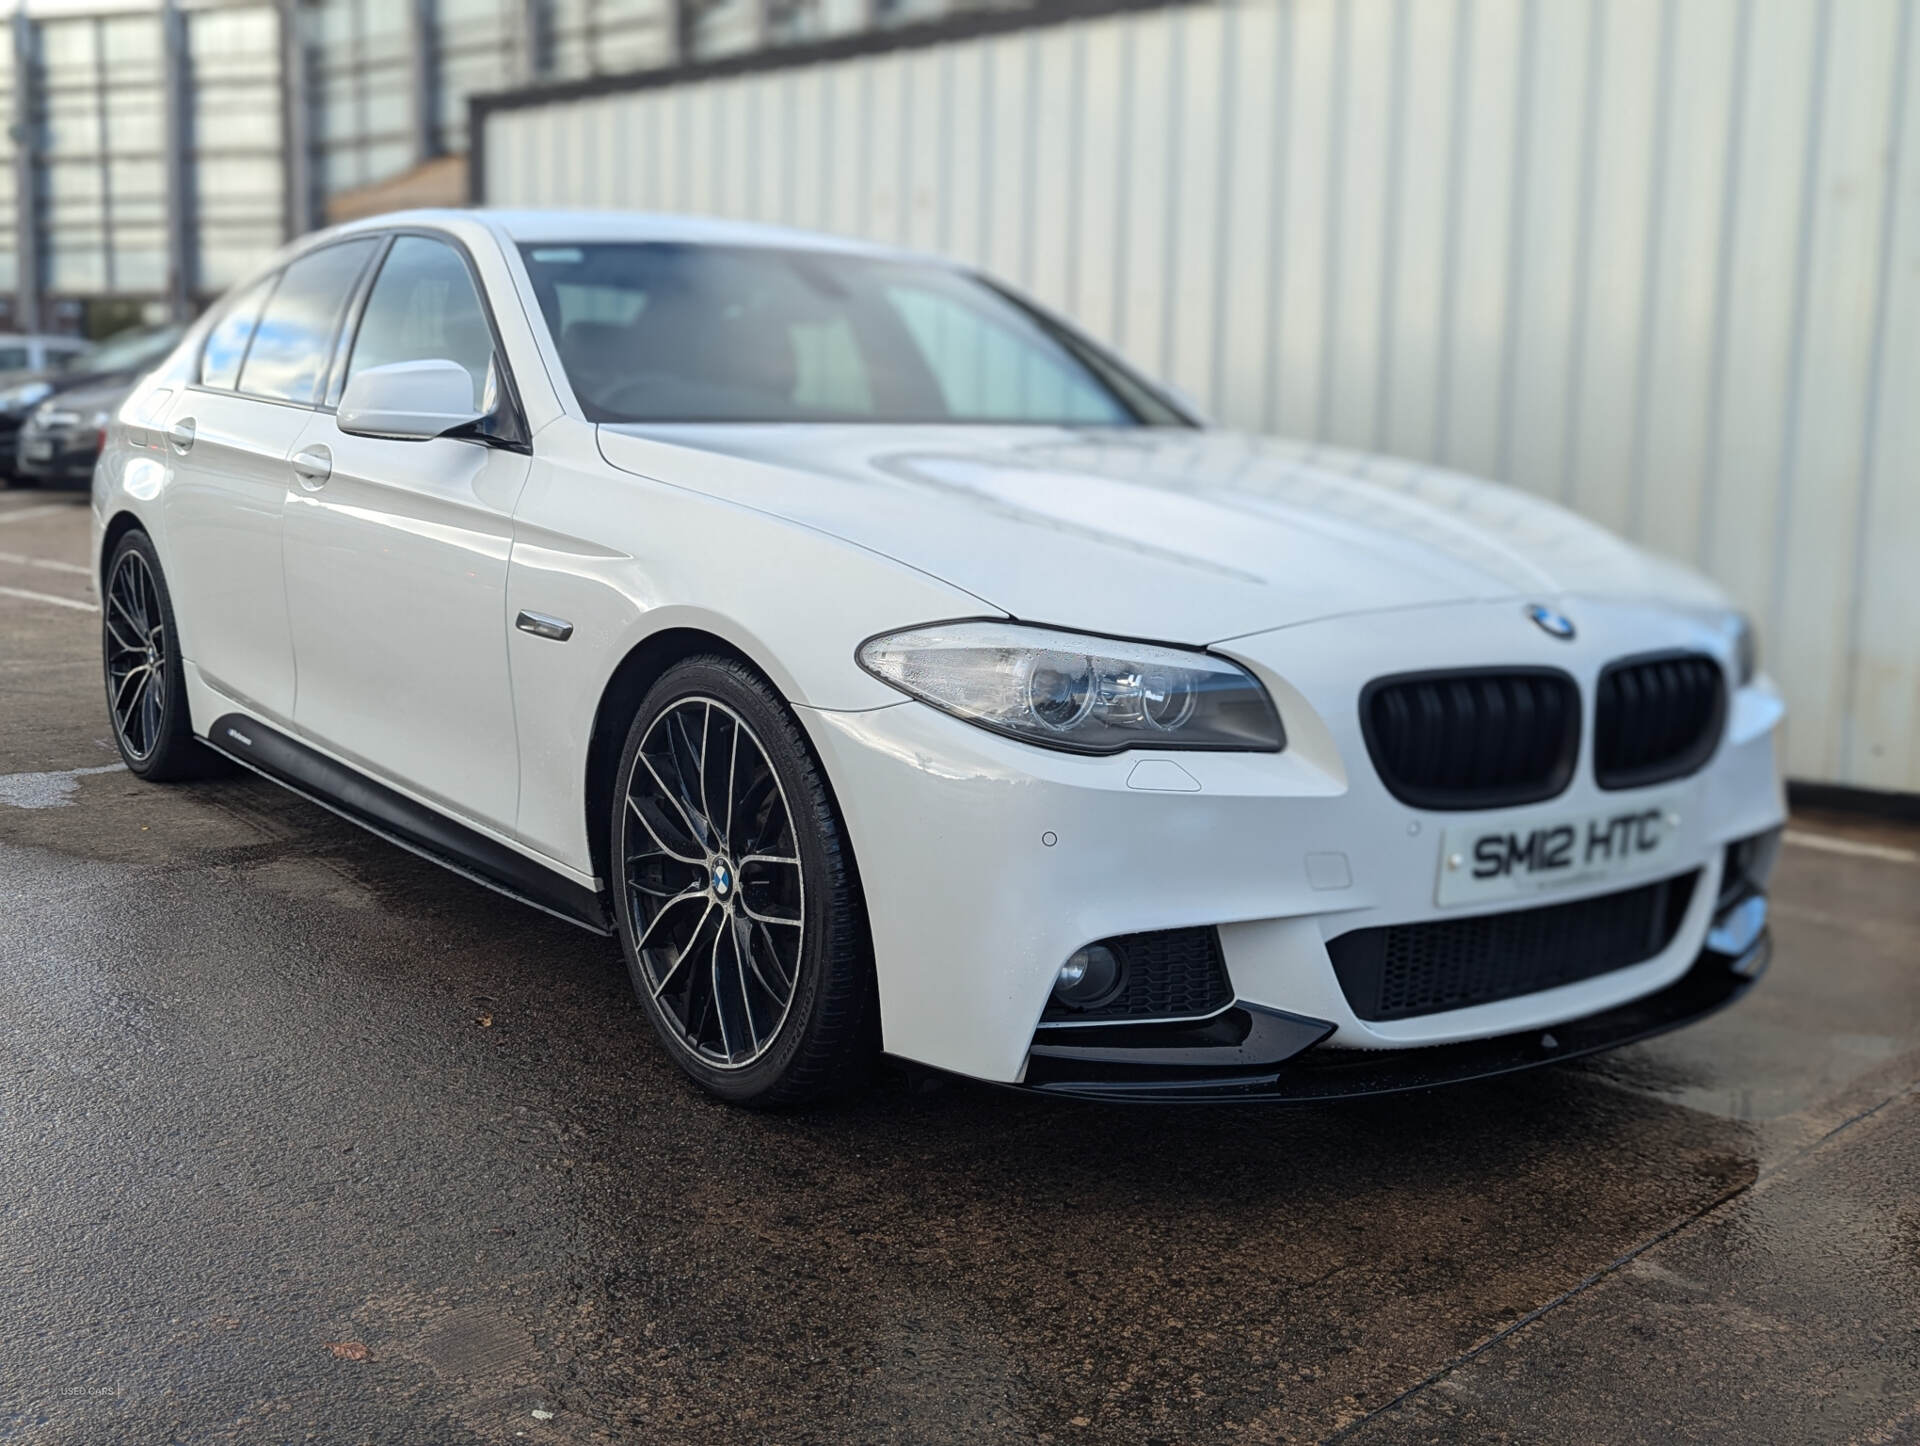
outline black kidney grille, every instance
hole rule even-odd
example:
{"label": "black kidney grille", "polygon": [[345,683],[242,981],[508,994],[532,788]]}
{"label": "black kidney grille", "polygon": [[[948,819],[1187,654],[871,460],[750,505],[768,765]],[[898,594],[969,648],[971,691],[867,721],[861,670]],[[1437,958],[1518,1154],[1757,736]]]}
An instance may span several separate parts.
{"label": "black kidney grille", "polygon": [[1609,665],[1600,676],[1596,698],[1594,753],[1596,783],[1605,790],[1638,787],[1683,776],[1703,766],[1717,745],[1724,721],[1726,694],[1723,672],[1714,658],[1699,654],[1673,653],[1625,660]]}
{"label": "black kidney grille", "polygon": [[1072,1009],[1050,998],[1042,1021],[1120,1021],[1205,1016],[1233,1002],[1217,930],[1209,926],[1138,933],[1098,941],[1114,951],[1122,966],[1122,985],[1115,996],[1092,1009]]}
{"label": "black kidney grille", "polygon": [[1327,946],[1344,993],[1358,1018],[1377,1021],[1406,1018],[1505,1000],[1587,979],[1651,959],[1673,942],[1698,877],[1690,874],[1616,893],[1573,902],[1473,917],[1357,930],[1333,939]]}
{"label": "black kidney grille", "polygon": [[1556,669],[1519,668],[1493,671],[1472,670],[1402,675],[1375,680],[1361,695],[1362,730],[1376,770],[1395,798],[1418,807],[1440,810],[1476,809],[1536,802],[1559,794],[1570,781],[1578,751],[1580,728],[1579,691],[1570,676]]}

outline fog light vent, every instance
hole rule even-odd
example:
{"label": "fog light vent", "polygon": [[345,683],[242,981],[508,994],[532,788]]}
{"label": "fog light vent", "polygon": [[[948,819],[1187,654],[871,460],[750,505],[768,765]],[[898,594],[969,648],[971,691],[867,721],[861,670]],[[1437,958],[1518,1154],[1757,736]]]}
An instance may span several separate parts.
{"label": "fog light vent", "polygon": [[1758,940],[1766,925],[1768,911],[1766,895],[1751,894],[1724,910],[1713,922],[1706,939],[1706,949],[1732,959],[1744,956]]}
{"label": "fog light vent", "polygon": [[1188,1019],[1207,1016],[1229,1005],[1233,999],[1217,931],[1209,927],[1167,930],[1112,937],[1077,950],[1061,967],[1041,1022],[1049,1024]]}
{"label": "fog light vent", "polygon": [[1054,999],[1069,1009],[1080,1010],[1096,1007],[1118,991],[1123,977],[1121,966],[1112,949],[1103,944],[1093,944],[1076,951],[1059,970],[1054,989]]}
{"label": "fog light vent", "polygon": [[1753,892],[1766,892],[1781,846],[1783,829],[1776,828],[1732,842],[1727,846],[1716,913]]}

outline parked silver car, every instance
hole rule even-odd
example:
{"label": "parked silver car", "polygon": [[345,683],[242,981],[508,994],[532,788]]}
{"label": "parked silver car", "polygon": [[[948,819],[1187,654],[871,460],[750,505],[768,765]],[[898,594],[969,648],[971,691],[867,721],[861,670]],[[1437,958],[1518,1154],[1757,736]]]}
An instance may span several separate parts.
{"label": "parked silver car", "polygon": [[0,376],[11,373],[59,370],[93,350],[93,343],[82,337],[41,334],[0,333]]}

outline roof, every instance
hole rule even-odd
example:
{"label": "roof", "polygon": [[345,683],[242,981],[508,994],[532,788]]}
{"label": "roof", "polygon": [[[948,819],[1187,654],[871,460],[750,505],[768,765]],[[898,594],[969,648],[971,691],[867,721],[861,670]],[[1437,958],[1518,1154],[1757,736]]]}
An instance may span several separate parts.
{"label": "roof", "polygon": [[435,208],[394,212],[368,217],[335,229],[337,234],[397,225],[418,224],[481,223],[513,242],[574,242],[659,241],[724,245],[754,245],[872,255],[903,255],[902,249],[800,229],[686,214],[588,209],[547,210]]}

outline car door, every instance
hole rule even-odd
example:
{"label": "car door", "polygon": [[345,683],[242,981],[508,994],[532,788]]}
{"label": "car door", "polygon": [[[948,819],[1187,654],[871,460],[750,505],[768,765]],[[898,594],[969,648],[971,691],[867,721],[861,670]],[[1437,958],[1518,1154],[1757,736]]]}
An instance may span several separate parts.
{"label": "car door", "polygon": [[286,591],[298,681],[294,720],[299,732],[333,753],[429,801],[507,834],[512,831],[518,795],[518,757],[507,663],[505,587],[515,505],[531,462],[489,317],[467,259],[453,243],[436,235],[396,235],[368,292],[333,393],[365,368],[407,361],[452,360],[468,368],[477,410],[491,410],[497,435],[398,440],[344,433],[330,408],[314,414],[299,439],[294,459],[299,475],[284,489]]}
{"label": "car door", "polygon": [[331,245],[310,252],[234,299],[208,336],[196,365],[195,380],[173,396],[161,418],[171,472],[162,500],[169,582],[184,656],[206,683],[265,718],[290,723],[296,689],[282,571],[282,520],[289,456],[311,416],[350,296],[376,248],[371,238]]}

